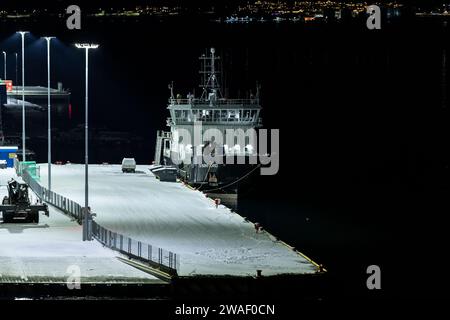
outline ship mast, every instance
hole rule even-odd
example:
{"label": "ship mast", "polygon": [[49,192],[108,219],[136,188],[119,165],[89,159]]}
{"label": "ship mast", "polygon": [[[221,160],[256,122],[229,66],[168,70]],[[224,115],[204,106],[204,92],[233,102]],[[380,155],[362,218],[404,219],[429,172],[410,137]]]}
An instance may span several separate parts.
{"label": "ship mast", "polygon": [[202,55],[200,58],[202,66],[202,70],[200,72],[203,82],[200,86],[203,90],[202,94],[201,99],[210,101],[210,104],[213,104],[217,98],[222,98],[221,88],[218,80],[218,76],[219,72],[216,71],[216,62],[221,58],[215,55],[215,49],[211,47],[210,51],[211,55]]}

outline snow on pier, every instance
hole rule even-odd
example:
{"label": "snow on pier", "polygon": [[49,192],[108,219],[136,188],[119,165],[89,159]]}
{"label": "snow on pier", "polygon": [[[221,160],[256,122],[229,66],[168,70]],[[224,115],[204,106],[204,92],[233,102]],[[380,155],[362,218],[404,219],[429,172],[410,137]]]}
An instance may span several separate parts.
{"label": "snow on pier", "polygon": [[[40,215],[40,224],[0,224],[0,282],[6,283],[29,282],[44,282],[49,283],[60,282],[65,283],[69,276],[77,272],[75,268],[79,268],[82,283],[100,282],[105,283],[162,283],[161,281],[150,275],[121,262],[116,258],[117,254],[109,249],[104,247],[96,241],[88,242],[81,242],[82,235],[80,226],[55,208],[50,206],[50,217]],[[1,169],[0,174],[0,200],[7,194],[6,182],[12,178],[17,178],[13,169]]]}
{"label": "snow on pier", "polygon": [[[89,165],[90,205],[93,212],[97,213],[96,221],[106,228],[133,238],[171,251],[181,256],[181,266],[179,272],[180,276],[212,275],[254,276],[257,270],[262,270],[262,275],[291,274],[308,274],[317,272],[317,266],[265,232],[256,234],[253,224],[245,221],[242,217],[223,206],[216,207],[214,203],[199,191],[192,190],[180,183],[160,182],[149,170],[149,166],[138,166],[136,174],[123,174],[119,165]],[[84,204],[84,166],[73,164],[52,167],[52,186],[54,191],[79,203]],[[47,179],[47,165],[41,165],[41,183],[45,186]]]}

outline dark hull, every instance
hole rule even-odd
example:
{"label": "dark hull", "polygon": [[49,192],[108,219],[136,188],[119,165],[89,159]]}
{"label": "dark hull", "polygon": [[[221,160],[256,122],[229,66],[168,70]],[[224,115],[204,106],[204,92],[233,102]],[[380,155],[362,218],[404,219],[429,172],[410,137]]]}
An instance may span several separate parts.
{"label": "dark hull", "polygon": [[[178,175],[181,180],[195,189],[201,191],[213,199],[219,198],[223,204],[236,209],[240,193],[245,193],[252,184],[256,175],[259,174],[259,165],[255,164],[248,164],[248,157],[245,164],[224,164],[209,166],[205,164],[200,165],[196,164],[182,165],[178,165]],[[165,163],[171,163],[170,159],[164,157]]]}

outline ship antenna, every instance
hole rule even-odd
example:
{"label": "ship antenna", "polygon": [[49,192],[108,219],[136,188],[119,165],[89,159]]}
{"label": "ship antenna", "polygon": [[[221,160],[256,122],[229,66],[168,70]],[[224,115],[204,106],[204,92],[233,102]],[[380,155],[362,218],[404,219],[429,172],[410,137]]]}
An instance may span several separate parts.
{"label": "ship antenna", "polygon": [[[208,89],[211,89],[214,99],[222,96],[221,94],[220,85],[217,77],[218,73],[216,69],[215,61],[221,59],[215,55],[215,49],[211,47],[210,51],[211,55],[209,57],[204,55],[199,58],[202,60],[203,67],[201,72],[204,80],[202,86],[203,90],[201,98],[204,99],[209,99],[209,93]],[[208,65],[207,61],[210,60]]]}
{"label": "ship antenna", "polygon": [[174,93],[173,89],[174,87],[174,83],[172,80],[171,82],[168,87],[169,87],[171,95],[170,97],[172,100],[176,97],[174,97]]}
{"label": "ship antenna", "polygon": [[217,76],[215,63],[217,58],[218,60],[219,58],[217,57],[216,59],[215,52],[215,48],[211,48],[211,78],[210,76],[211,82],[211,86],[213,90],[219,92],[220,94],[220,87]]}
{"label": "ship antenna", "polygon": [[256,85],[256,98],[258,103],[259,103],[260,97],[260,92],[261,86],[257,80]]}
{"label": "ship antenna", "polygon": [[213,86],[216,79],[215,78],[215,49],[213,48],[211,48],[211,75],[213,83]]}

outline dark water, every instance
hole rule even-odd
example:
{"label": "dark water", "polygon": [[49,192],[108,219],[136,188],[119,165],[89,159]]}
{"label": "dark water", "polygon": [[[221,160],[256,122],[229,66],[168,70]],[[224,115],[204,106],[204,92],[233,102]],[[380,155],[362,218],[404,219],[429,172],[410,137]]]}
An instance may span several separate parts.
{"label": "dark water", "polygon": [[[324,296],[341,297],[442,297],[447,281],[443,269],[446,253],[449,176],[449,120],[447,96],[448,28],[441,20],[417,20],[388,26],[379,32],[369,32],[360,24],[340,26],[250,25],[226,25],[189,21],[135,22],[115,20],[100,22],[90,21],[82,32],[69,32],[42,24],[34,25],[32,30],[36,36],[50,31],[61,39],[54,47],[53,75],[55,80],[62,81],[72,92],[73,118],[67,128],[75,128],[84,118],[83,102],[84,68],[83,54],[70,46],[71,42],[82,39],[101,43],[101,48],[91,54],[90,114],[92,127],[129,132],[143,141],[125,146],[96,144],[91,147],[92,162],[119,162],[125,152],[148,164],[153,158],[156,130],[164,129],[169,81],[175,81],[176,91],[185,94],[194,89],[199,93],[198,56],[213,45],[223,58],[230,95],[245,97],[245,89],[254,89],[256,80],[262,85],[263,120],[266,128],[279,128],[281,135],[281,166],[277,176],[260,178],[242,195],[239,211],[328,268],[330,276],[329,286],[324,287]],[[44,45],[30,40],[27,83],[44,85],[46,80]],[[60,160],[83,162],[83,145],[55,144],[55,153]],[[373,264],[380,265],[382,272],[382,290],[376,293],[366,290],[366,267]],[[19,40],[11,38],[1,44],[8,48],[16,48]],[[38,160],[45,161],[46,149],[38,151]],[[6,37],[8,28],[2,28],[2,38]]]}

